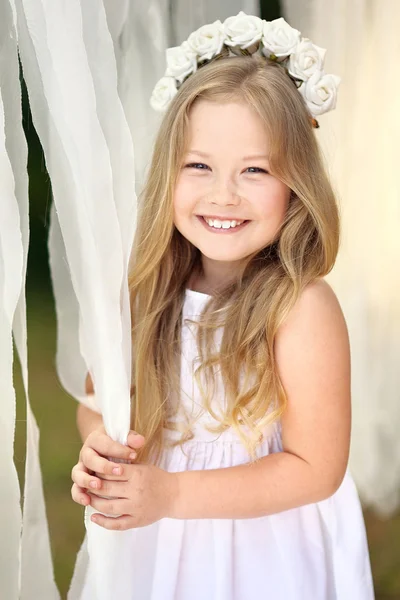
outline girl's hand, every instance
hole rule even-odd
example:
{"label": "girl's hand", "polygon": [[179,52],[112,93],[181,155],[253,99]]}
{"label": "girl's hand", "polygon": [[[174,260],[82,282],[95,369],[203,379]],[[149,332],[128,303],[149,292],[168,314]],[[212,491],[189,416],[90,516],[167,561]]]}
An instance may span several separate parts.
{"label": "girl's hand", "polygon": [[[153,465],[135,464],[120,465],[122,471],[121,475],[109,478],[108,474],[106,480],[102,480],[102,486],[100,490],[94,489],[90,491],[90,504],[95,509],[112,516],[106,516],[99,514],[92,515],[92,521],[106,529],[115,530],[124,530],[149,525],[163,518],[168,517],[173,513],[173,507],[178,495],[178,484],[177,479],[178,473],[170,473]],[[91,462],[91,468],[95,469],[95,461]],[[103,498],[98,496],[106,496],[110,498]]]}
{"label": "girl's hand", "polygon": [[122,464],[110,461],[107,457],[133,461],[136,457],[135,449],[140,448],[144,443],[144,437],[133,431],[129,432],[127,441],[129,445],[126,446],[114,441],[106,434],[104,425],[94,430],[87,438],[81,449],[79,457],[79,462],[73,467],[71,476],[74,483],[71,490],[71,494],[74,501],[85,506],[89,504],[91,498],[87,491],[94,489],[98,490],[102,494],[104,490],[103,484],[103,480],[106,476],[111,479],[122,472]]}

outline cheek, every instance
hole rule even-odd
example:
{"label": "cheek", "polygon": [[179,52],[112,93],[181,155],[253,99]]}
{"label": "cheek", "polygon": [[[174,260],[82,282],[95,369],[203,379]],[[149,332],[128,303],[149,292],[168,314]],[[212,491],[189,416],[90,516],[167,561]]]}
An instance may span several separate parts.
{"label": "cheek", "polygon": [[174,197],[174,213],[177,217],[187,215],[191,210],[194,201],[193,194],[193,187],[190,186],[181,181],[180,183],[179,180],[175,188]]}
{"label": "cheek", "polygon": [[258,212],[260,219],[264,219],[282,221],[287,211],[290,195],[290,191],[287,187],[283,188],[280,186],[275,186],[261,194],[257,202]]}
{"label": "cheek", "polygon": [[181,186],[176,186],[174,193],[173,204],[173,210],[175,223],[177,221],[182,213],[183,207],[183,197],[182,193]]}

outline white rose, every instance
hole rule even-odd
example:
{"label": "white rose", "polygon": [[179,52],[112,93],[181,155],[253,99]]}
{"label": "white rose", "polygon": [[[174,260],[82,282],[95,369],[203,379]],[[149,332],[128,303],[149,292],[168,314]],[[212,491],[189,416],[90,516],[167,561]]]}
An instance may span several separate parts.
{"label": "white rose", "polygon": [[180,46],[169,48],[166,51],[167,69],[165,75],[174,77],[181,83],[189,75],[197,70],[197,58],[196,54],[189,46],[187,42],[183,42]]}
{"label": "white rose", "polygon": [[237,16],[233,16],[226,19],[223,25],[225,36],[224,44],[233,47],[238,46],[243,49],[247,49],[260,41],[262,37],[263,27],[263,21],[258,17],[245,14],[243,11],[240,11]]}
{"label": "white rose", "polygon": [[150,101],[150,103],[153,109],[159,112],[162,112],[166,110],[172,98],[176,95],[177,91],[176,81],[174,77],[168,76],[163,76],[157,83],[153,91]]}
{"label": "white rose", "polygon": [[222,47],[224,43],[224,32],[222,24],[220,20],[218,20],[213,23],[204,25],[190,35],[187,41],[188,45],[191,49],[191,50],[197,54],[197,60],[200,61],[209,60],[221,52]]}
{"label": "white rose", "polygon": [[315,45],[307,38],[304,38],[298,45],[294,53],[290,55],[288,69],[290,74],[296,78],[306,81],[317,71],[322,71],[323,69],[326,50]]}
{"label": "white rose", "polygon": [[298,89],[305,100],[308,108],[310,112],[313,116],[317,116],[334,109],[336,105],[337,95],[337,89],[340,83],[341,78],[337,76],[317,71],[307,81],[303,82]]}
{"label": "white rose", "polygon": [[262,51],[264,55],[268,57],[272,54],[279,58],[280,57],[286,57],[294,52],[300,40],[300,32],[289,25],[284,18],[279,18],[270,22],[264,21],[262,41],[263,47]]}

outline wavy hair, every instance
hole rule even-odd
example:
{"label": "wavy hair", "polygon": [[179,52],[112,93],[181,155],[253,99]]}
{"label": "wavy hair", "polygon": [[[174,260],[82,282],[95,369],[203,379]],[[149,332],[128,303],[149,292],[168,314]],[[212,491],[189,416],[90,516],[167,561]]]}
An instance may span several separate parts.
{"label": "wavy hair", "polygon": [[[131,301],[133,362],[131,427],[146,437],[146,444],[138,454],[138,460],[158,462],[166,443],[165,430],[178,428],[173,418],[180,396],[180,344],[184,295],[191,277],[202,272],[200,252],[174,226],[173,215],[174,190],[187,146],[190,109],[199,100],[246,103],[254,109],[264,124],[270,144],[269,153],[270,173],[286,184],[291,191],[287,213],[277,236],[268,246],[247,257],[236,279],[208,300],[198,323],[197,342],[200,364],[193,373],[201,391],[205,409],[215,418],[214,432],[218,433],[232,427],[246,446],[252,459],[256,461],[256,449],[267,426],[280,418],[285,408],[287,399],[277,371],[274,348],[277,331],[306,286],[329,273],[335,263],[339,242],[339,214],[334,192],[328,178],[306,106],[294,83],[280,65],[265,58],[237,56],[217,59],[200,68],[184,82],[168,108],[159,130],[146,183],[139,198],[137,230],[130,263],[129,284]],[[216,415],[211,403],[216,366],[221,374],[227,398],[224,414]],[[212,352],[215,330],[228,321],[229,327],[224,328],[219,354]],[[192,436],[190,421],[175,444],[181,444]],[[206,387],[202,382],[202,372],[206,379]]]}

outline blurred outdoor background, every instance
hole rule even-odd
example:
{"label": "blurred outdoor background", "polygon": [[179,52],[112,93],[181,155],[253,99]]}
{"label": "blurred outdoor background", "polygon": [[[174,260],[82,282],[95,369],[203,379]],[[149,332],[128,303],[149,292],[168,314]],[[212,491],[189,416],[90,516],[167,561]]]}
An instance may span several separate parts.
{"label": "blurred outdoor background", "polygon": [[[40,448],[44,487],[56,578],[60,592],[64,598],[72,575],[76,555],[84,535],[83,509],[73,502],[70,495],[71,483],[70,472],[77,459],[81,444],[75,424],[76,402],[63,391],[57,379],[55,368],[56,335],[54,307],[49,275],[47,248],[47,240],[51,199],[51,187],[41,147],[32,122],[25,88],[23,98],[24,126],[29,146],[30,215],[31,238],[28,268],[27,291],[29,371],[31,401],[41,434]],[[400,599],[400,514],[384,521],[371,512],[365,511],[372,565],[377,599]],[[15,363],[15,383],[17,391],[17,423],[15,453],[15,459],[22,483],[25,457],[25,417],[22,385],[18,361]],[[280,15],[279,1],[265,0],[262,4],[261,17],[270,20]]]}

